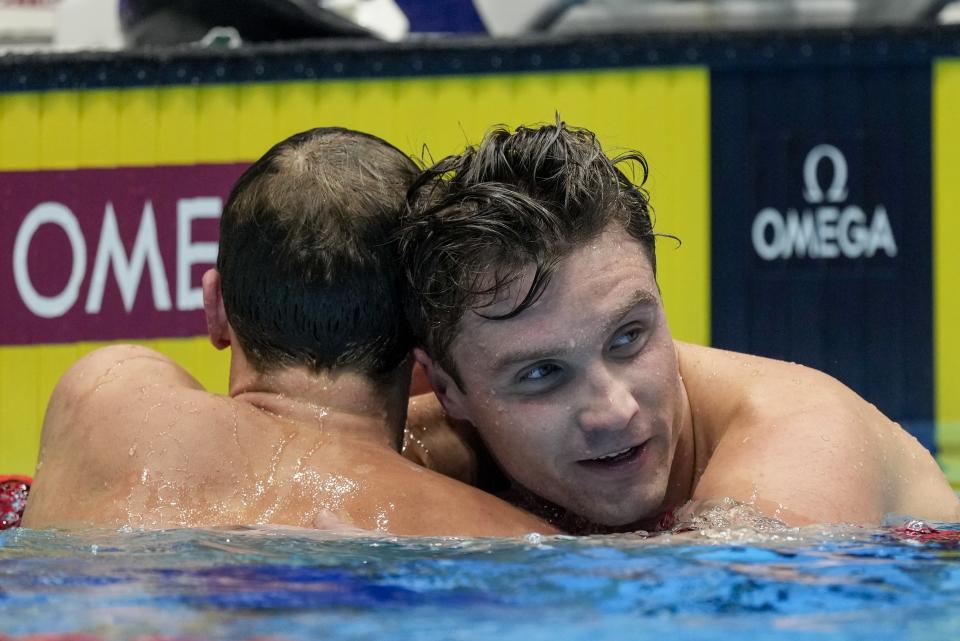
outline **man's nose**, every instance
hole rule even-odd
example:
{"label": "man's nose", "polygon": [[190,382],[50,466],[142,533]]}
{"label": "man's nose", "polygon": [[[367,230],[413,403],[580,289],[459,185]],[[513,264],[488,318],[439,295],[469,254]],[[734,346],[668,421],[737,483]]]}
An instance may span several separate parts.
{"label": "man's nose", "polygon": [[585,431],[601,431],[622,429],[627,425],[638,411],[639,407],[628,382],[604,365],[600,365],[589,370],[586,375],[586,384],[583,391],[584,397],[577,417],[580,427]]}

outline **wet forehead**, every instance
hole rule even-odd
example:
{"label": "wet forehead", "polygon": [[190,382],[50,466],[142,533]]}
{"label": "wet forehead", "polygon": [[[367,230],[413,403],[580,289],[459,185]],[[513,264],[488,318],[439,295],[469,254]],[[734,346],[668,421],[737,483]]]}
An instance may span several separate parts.
{"label": "wet forehead", "polygon": [[660,299],[652,268],[640,244],[623,231],[617,230],[604,233],[596,239],[576,249],[559,264],[541,297],[529,308],[512,319],[490,320],[480,315],[492,316],[504,314],[512,310],[529,288],[533,271],[531,267],[494,305],[465,313],[454,347],[454,358],[473,352],[488,354],[487,365],[493,365],[497,354],[505,350],[528,349],[541,346],[545,349],[587,338],[603,330],[612,317],[627,312],[627,308],[644,302],[659,305]]}

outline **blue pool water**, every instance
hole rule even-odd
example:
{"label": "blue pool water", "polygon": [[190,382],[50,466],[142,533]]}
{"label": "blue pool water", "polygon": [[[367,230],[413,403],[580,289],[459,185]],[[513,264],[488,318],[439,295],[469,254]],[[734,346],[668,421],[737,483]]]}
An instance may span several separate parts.
{"label": "blue pool water", "polygon": [[[127,639],[153,635],[182,639],[480,639],[507,640],[700,639],[960,639],[960,547],[957,542],[917,542],[887,529],[836,527],[798,530],[717,529],[682,535],[488,540],[349,538],[302,530],[251,529],[150,532],[52,532],[21,530],[0,531],[0,637],[84,632],[105,639]],[[960,524],[942,526],[957,532]]]}

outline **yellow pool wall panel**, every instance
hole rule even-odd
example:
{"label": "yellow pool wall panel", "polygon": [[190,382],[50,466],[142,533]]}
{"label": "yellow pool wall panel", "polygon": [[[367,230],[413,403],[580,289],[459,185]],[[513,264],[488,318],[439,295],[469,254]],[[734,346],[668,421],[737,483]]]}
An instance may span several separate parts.
{"label": "yellow pool wall panel", "polygon": [[934,210],[933,214],[935,365],[936,440],[940,463],[954,487],[960,489],[960,250],[960,125],[960,59],[937,61],[934,66],[933,127],[933,172]]}

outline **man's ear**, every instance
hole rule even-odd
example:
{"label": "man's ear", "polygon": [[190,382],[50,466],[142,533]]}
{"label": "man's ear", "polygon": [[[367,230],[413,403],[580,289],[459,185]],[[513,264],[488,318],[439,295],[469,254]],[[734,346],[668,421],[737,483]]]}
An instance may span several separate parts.
{"label": "man's ear", "polygon": [[413,352],[415,360],[422,368],[434,392],[447,414],[458,420],[471,420],[465,411],[465,394],[453,378],[421,348],[414,348]]}
{"label": "man's ear", "polygon": [[204,312],[208,331],[208,335],[212,345],[219,350],[231,346],[229,323],[227,319],[221,289],[221,282],[219,272],[215,269],[210,269],[203,275],[202,282]]}

